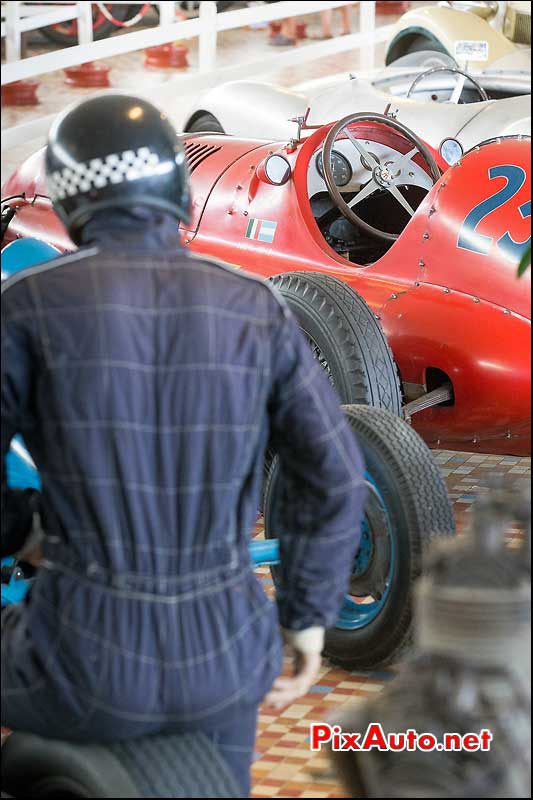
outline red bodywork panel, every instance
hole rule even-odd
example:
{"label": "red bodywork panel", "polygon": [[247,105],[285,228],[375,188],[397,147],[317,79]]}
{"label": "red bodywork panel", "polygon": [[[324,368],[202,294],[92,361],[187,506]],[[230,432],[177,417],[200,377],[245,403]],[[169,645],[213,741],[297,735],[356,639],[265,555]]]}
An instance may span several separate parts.
{"label": "red bodywork panel", "polygon": [[[454,386],[454,406],[439,406],[416,415],[412,423],[430,445],[463,450],[522,455],[530,454],[530,274],[518,280],[516,251],[530,235],[530,141],[510,138],[489,143],[469,153],[432,188],[398,239],[381,259],[368,266],[356,266],[329,248],[314,219],[308,199],[307,177],[310,160],[322,145],[329,129],[326,125],[296,147],[203,134],[186,140],[192,169],[193,217],[183,236],[184,244],[199,254],[210,256],[265,277],[300,270],[329,273],[343,280],[361,294],[380,319],[397,362],[404,386],[426,387],[429,368],[444,371]],[[8,238],[33,235],[66,250],[73,247],[47,200],[37,199],[33,206],[22,208],[10,226]],[[3,197],[24,191],[30,201],[33,193],[46,193],[42,179],[41,154],[34,155],[9,179],[2,191]],[[283,153],[292,166],[292,179],[283,186],[273,186],[259,179],[256,168],[273,152]],[[245,237],[251,219],[277,222],[273,243]],[[375,125],[367,135],[404,153],[411,145],[397,141],[391,133]]]}

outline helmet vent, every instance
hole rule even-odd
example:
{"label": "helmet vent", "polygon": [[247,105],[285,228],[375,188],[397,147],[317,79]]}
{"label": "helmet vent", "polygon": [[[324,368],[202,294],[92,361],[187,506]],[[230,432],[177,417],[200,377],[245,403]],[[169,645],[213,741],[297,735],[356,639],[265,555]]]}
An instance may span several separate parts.
{"label": "helmet vent", "polygon": [[222,146],[213,145],[201,142],[195,142],[189,141],[185,143],[185,147],[189,170],[191,174],[209,157],[222,149]]}

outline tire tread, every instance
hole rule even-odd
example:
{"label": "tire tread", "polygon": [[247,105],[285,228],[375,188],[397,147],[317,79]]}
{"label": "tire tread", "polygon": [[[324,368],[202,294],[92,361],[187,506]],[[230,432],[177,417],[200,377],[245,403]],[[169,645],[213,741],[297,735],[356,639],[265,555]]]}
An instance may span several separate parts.
{"label": "tire tread", "polygon": [[397,415],[401,415],[402,397],[398,371],[391,351],[379,321],[365,301],[348,285],[334,276],[308,272],[292,272],[276,276],[270,280],[286,300],[305,301],[319,315],[342,353],[346,374],[345,384],[349,387],[346,392],[339,391],[342,402],[358,404],[362,403],[390,410]]}

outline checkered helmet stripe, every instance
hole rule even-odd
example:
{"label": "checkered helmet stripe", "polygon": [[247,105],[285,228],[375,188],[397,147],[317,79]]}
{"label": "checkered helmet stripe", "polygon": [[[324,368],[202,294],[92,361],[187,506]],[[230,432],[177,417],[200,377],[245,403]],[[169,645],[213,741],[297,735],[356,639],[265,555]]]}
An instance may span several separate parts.
{"label": "checkered helmet stripe", "polygon": [[158,154],[146,146],[133,150],[127,150],[120,153],[110,154],[103,158],[94,158],[87,162],[79,162],[70,167],[65,167],[61,170],[53,171],[48,178],[50,195],[53,201],[60,200],[88,192],[93,189],[102,189],[108,186],[150,177],[161,174],[161,162]]}

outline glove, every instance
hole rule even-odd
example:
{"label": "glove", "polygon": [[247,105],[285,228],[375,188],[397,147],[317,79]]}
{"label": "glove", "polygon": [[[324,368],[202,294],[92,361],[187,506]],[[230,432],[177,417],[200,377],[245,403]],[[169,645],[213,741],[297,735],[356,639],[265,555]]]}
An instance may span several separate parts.
{"label": "glove", "polygon": [[325,632],[323,627],[315,626],[301,631],[293,631],[283,630],[285,641],[292,653],[292,675],[283,675],[277,678],[265,701],[266,706],[279,710],[289,705],[309,692],[318,679],[322,663],[321,655],[324,645]]}

